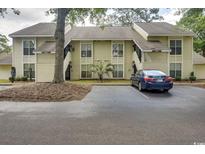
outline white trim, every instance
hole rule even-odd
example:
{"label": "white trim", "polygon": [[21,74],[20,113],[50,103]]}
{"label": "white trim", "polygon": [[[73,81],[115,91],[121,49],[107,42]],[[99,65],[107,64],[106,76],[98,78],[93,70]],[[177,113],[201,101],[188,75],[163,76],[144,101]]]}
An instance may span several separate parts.
{"label": "white trim", "polygon": [[176,33],[172,34],[167,34],[163,33],[165,34],[161,34],[155,33],[157,34],[148,34],[148,37],[158,36],[162,36],[175,37],[176,36],[177,37],[190,36],[196,36],[193,34],[180,34]]}
{"label": "white trim", "polygon": [[14,38],[23,37],[27,38],[40,37],[54,37],[54,35],[9,35],[9,37]]}
{"label": "white trim", "polygon": [[[118,65],[118,64],[122,64],[123,66],[123,77],[121,78],[117,78],[119,77],[115,78],[112,76],[113,79],[124,79],[125,77],[125,68],[124,64],[125,54],[125,41],[117,40],[115,42],[111,40],[111,64]],[[112,59],[113,61],[113,44],[122,44],[123,46],[123,58],[122,56],[123,60],[123,63],[118,63],[118,61],[117,59],[117,63],[113,63]]]}
{"label": "white trim", "polygon": [[93,46],[94,42],[93,44],[93,40],[88,42],[80,41],[80,79],[92,79],[93,77],[93,72],[91,78],[82,78],[81,73],[81,64],[82,66],[81,61],[82,57],[81,56],[81,45],[84,44],[90,44],[91,46],[91,55],[92,63],[86,63],[85,65],[93,64],[93,57],[94,59],[93,51],[94,47]]}
{"label": "white trim", "polygon": [[95,38],[89,39],[91,38],[85,39],[87,38],[81,39],[77,39],[73,38],[70,40],[75,41],[94,41],[92,40],[98,41],[102,41],[100,40],[105,41],[111,41],[109,40],[114,41],[121,41],[128,40],[126,41],[131,41],[134,39],[128,39],[124,38],[126,39],[122,38],[123,39],[117,38],[118,39],[114,38]]}
{"label": "white trim", "polygon": [[[21,76],[24,76],[24,64],[34,64],[35,70],[35,76],[34,81],[36,79],[36,55],[34,51],[34,55],[24,55],[24,51],[23,42],[26,41],[34,41],[34,46],[35,50],[37,46],[37,41],[36,40],[38,39],[34,38],[28,38],[30,39],[25,38],[27,39],[23,38],[22,41],[22,46],[21,44],[22,51],[21,49],[22,53],[22,71]],[[34,56],[35,57],[35,61],[34,59],[35,62],[24,62],[24,58],[25,56],[30,57],[30,56]]]}
{"label": "white trim", "polygon": [[[172,38],[168,37],[168,46],[170,49],[170,41],[172,40],[176,40],[174,41],[179,40],[181,40],[181,54],[180,55],[176,55],[175,53],[175,55],[171,55],[171,51],[169,54],[170,57],[168,58],[173,57],[174,57],[174,62],[170,62],[169,66],[171,63],[181,63],[181,77],[183,80],[184,76],[184,67],[183,69],[184,65],[183,61],[184,55],[183,57],[184,51],[184,49],[183,44],[184,46],[183,40],[183,36],[180,38],[176,36],[176,38]],[[176,58],[177,57],[181,57],[181,61],[177,61]]]}
{"label": "white trim", "polygon": [[170,58],[169,54],[171,53],[167,53],[167,62],[168,66],[167,70],[168,68],[168,73],[167,73],[169,77],[170,75]]}

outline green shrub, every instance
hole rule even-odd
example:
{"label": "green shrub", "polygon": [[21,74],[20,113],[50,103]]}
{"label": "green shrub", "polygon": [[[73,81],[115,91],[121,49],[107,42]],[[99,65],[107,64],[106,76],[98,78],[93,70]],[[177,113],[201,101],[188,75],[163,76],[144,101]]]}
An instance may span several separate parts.
{"label": "green shrub", "polygon": [[23,77],[21,77],[21,81],[27,81],[29,79],[25,76]]}
{"label": "green shrub", "polygon": [[189,78],[184,78],[183,81],[189,81]]}
{"label": "green shrub", "polygon": [[176,76],[175,81],[181,81],[181,77],[180,76]]}
{"label": "green shrub", "polygon": [[13,77],[9,77],[9,81],[13,83],[15,80],[15,78]]}
{"label": "green shrub", "polygon": [[16,81],[21,81],[21,78],[20,77],[16,77],[15,80]]}
{"label": "green shrub", "polygon": [[195,77],[194,72],[191,72],[190,75],[189,79],[191,82],[196,81],[196,75]]}

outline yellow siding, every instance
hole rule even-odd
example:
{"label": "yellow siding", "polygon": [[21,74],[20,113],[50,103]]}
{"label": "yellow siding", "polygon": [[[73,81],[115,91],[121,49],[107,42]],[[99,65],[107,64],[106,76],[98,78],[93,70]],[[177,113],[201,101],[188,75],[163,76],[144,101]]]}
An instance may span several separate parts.
{"label": "yellow siding", "polygon": [[133,47],[133,42],[131,41],[125,41],[125,52],[124,56],[125,54],[124,61],[124,78],[126,79],[130,79],[132,72],[132,63]]}
{"label": "yellow siding", "polygon": [[[109,63],[111,63],[111,45],[112,41],[93,41],[93,59],[95,64],[96,60],[105,60]],[[80,41],[72,41],[71,43],[72,45],[75,49],[75,51],[71,53],[72,66],[71,73],[71,80],[76,80],[80,79]],[[129,79],[131,75],[132,67],[132,56],[133,46],[132,48],[133,42],[131,41],[121,41],[120,42],[124,42],[124,77],[125,79]],[[94,78],[96,78],[96,75],[94,75]],[[122,62],[123,64],[123,61]]]}
{"label": "yellow siding", "polygon": [[80,41],[73,41],[71,42],[72,48],[73,46],[75,50],[71,53],[72,68],[71,69],[71,80],[76,80],[80,79]]}
{"label": "yellow siding", "polygon": [[183,78],[187,78],[191,75],[190,74],[193,70],[193,60],[192,62],[193,46],[192,37],[184,37],[183,40],[183,67],[182,65],[183,69]]}
{"label": "yellow siding", "polygon": [[11,77],[10,73],[11,69],[11,65],[0,65],[0,79],[9,79],[10,75]]}
{"label": "yellow siding", "polygon": [[168,53],[164,52],[165,53],[159,52],[151,52],[149,53],[145,53],[145,60],[143,66],[144,69],[158,69],[168,74]]}
{"label": "yellow siding", "polygon": [[13,65],[16,69],[16,76],[23,76],[23,57],[22,42],[22,38],[14,38],[13,41],[13,46],[12,61],[12,67]]}
{"label": "yellow siding", "polygon": [[198,79],[205,79],[205,64],[200,64],[198,65],[194,64],[194,71],[195,75],[197,78]]}
{"label": "yellow siding", "polygon": [[55,54],[37,54],[37,58],[36,71],[36,82],[51,82],[53,80],[54,74],[54,70],[55,58]]}
{"label": "yellow siding", "polygon": [[111,60],[111,41],[94,41],[93,44],[94,54],[93,52],[94,56],[94,62],[97,60],[106,60],[110,62]]}

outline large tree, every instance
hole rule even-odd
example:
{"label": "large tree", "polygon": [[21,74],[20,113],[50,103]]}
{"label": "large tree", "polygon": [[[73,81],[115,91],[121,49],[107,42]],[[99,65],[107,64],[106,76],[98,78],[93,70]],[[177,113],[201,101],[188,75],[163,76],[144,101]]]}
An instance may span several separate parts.
{"label": "large tree", "polygon": [[99,9],[101,8],[94,9],[84,8],[86,9],[80,8],[73,9],[71,8],[59,8],[57,9],[51,9],[47,12],[48,14],[53,13],[57,14],[57,25],[55,33],[56,46],[55,63],[54,77],[53,82],[56,83],[62,83],[64,80],[63,64],[64,56],[64,44],[65,20],[68,24],[72,25],[78,23],[85,23],[85,19],[89,18],[92,23],[96,22],[97,23],[101,22],[101,18],[106,15],[106,13],[107,9]]}
{"label": "large tree", "polygon": [[196,35],[196,37],[194,37],[194,49],[196,52],[200,52],[202,51],[205,57],[205,9],[201,8],[193,8],[191,9],[181,9],[177,11],[182,14],[182,18],[180,20],[177,24],[179,26],[185,29],[187,29],[193,31]]}
{"label": "large tree", "polygon": [[0,53],[4,53],[2,52],[7,53],[11,52],[11,46],[9,46],[8,41],[9,41],[7,37],[4,35],[0,34]]}
{"label": "large tree", "polygon": [[120,25],[124,26],[127,25],[131,25],[136,22],[151,22],[157,20],[162,20],[163,18],[163,17],[159,15],[159,8],[116,8],[111,10],[110,18],[110,24],[116,25]]}
{"label": "large tree", "polygon": [[[6,13],[7,14],[8,13],[8,9],[6,8],[0,8],[0,16],[4,17]],[[19,15],[20,13],[21,12],[17,9],[11,8],[11,10],[12,10],[14,14]]]}

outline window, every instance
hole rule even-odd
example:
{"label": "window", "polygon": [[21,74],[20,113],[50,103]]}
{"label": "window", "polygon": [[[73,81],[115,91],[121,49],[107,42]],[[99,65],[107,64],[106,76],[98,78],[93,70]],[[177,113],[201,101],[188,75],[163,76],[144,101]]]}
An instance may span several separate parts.
{"label": "window", "polygon": [[114,69],[113,73],[113,77],[116,78],[123,78],[123,64],[115,64],[114,66],[113,64],[113,69]]}
{"label": "window", "polygon": [[34,40],[24,40],[23,43],[23,51],[24,55],[34,55],[34,52],[33,52],[35,48],[35,44]]}
{"label": "window", "polygon": [[24,76],[28,77],[29,78],[35,78],[35,64],[24,64]]}
{"label": "window", "polygon": [[81,78],[92,78],[92,74],[91,69],[92,65],[90,64],[85,64],[81,65]]}
{"label": "window", "polygon": [[182,41],[180,40],[170,40],[170,45],[171,53],[169,54],[174,55],[181,55],[182,49]]}
{"label": "window", "polygon": [[170,76],[174,78],[178,77],[181,78],[181,63],[171,63],[170,66]]}
{"label": "window", "polygon": [[113,57],[123,57],[123,44],[113,44],[112,47],[112,53]]}
{"label": "window", "polygon": [[81,44],[81,57],[92,57],[92,48],[91,50],[92,45],[90,44]]}

